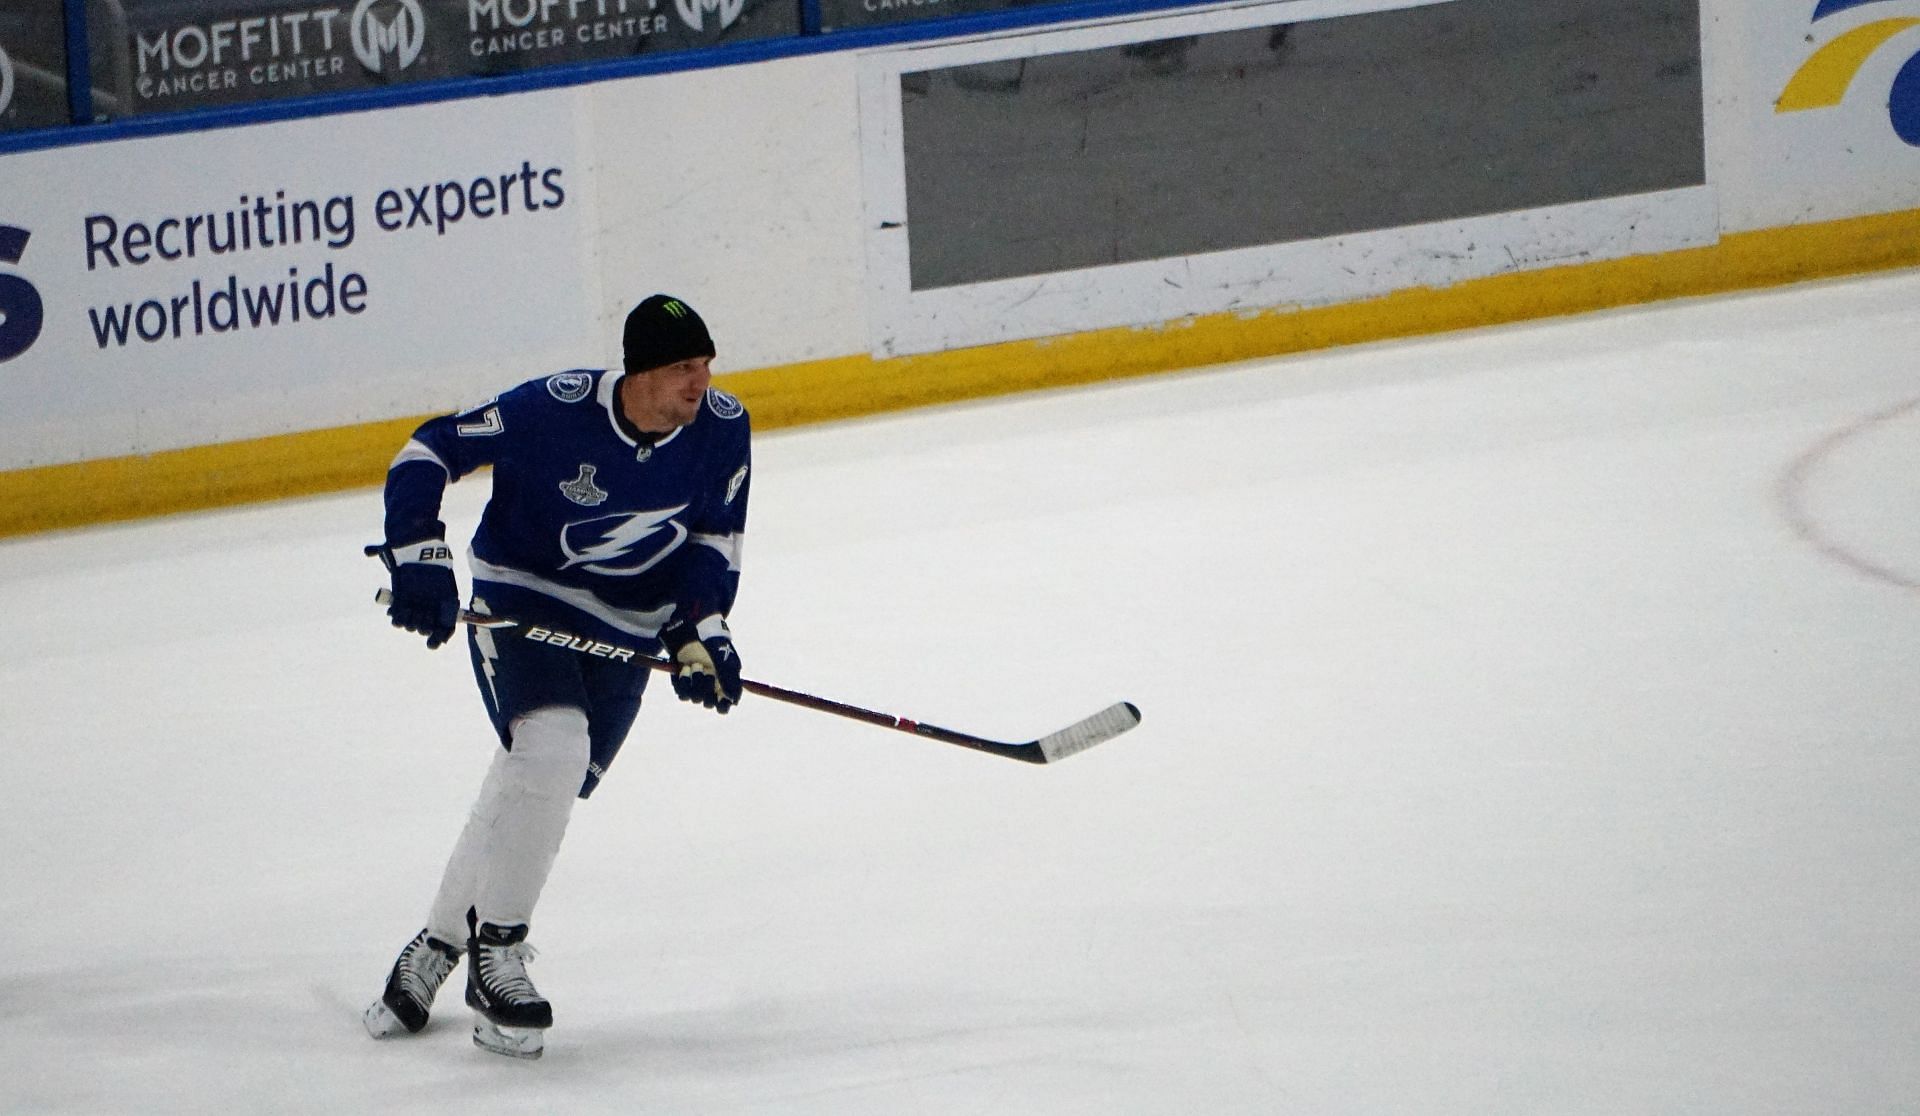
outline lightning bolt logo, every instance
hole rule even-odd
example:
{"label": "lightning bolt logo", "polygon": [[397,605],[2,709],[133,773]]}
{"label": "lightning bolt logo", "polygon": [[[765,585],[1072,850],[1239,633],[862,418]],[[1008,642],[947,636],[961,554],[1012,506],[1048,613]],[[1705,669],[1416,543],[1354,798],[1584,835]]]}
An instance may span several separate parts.
{"label": "lightning bolt logo", "polygon": [[[472,632],[476,644],[481,654],[483,670],[492,700],[492,708],[498,710],[499,700],[495,683],[498,652],[491,629],[484,627],[475,627]],[[482,599],[475,597],[473,601],[474,611],[491,614],[490,608]]]}
{"label": "lightning bolt logo", "polygon": [[[683,504],[671,508],[618,514],[570,523],[560,531],[560,547],[567,559],[561,569],[578,566],[591,572],[627,576],[640,574],[661,562],[688,537],[687,528],[671,519],[689,505]],[[639,559],[635,548],[664,534],[650,549],[651,556]]]}

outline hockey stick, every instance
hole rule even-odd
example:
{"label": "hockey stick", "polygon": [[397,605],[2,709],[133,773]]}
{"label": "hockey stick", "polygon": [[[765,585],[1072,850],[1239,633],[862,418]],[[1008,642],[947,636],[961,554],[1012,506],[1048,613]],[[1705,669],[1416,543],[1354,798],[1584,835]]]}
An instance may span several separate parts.
{"label": "hockey stick", "polygon": [[[1130,702],[1119,702],[1053,733],[1025,742],[998,741],[744,678],[742,689],[768,698],[970,749],[1035,764],[1052,763],[1100,744],[1137,726],[1141,720],[1140,710]],[[677,665],[665,659],[639,654],[632,649],[580,638],[509,618],[462,609],[458,615],[459,622],[486,629],[525,627],[525,637],[597,657],[637,662],[666,673],[674,673]],[[376,603],[390,604],[391,592],[383,588],[376,593]]]}

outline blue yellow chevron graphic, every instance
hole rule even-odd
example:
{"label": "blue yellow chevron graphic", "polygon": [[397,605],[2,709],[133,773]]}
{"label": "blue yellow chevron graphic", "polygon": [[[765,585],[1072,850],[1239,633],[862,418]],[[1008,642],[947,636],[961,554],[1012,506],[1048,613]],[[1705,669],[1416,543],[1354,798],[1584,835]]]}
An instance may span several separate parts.
{"label": "blue yellow chevron graphic", "polygon": [[[1793,75],[1774,104],[1777,114],[1833,107],[1841,103],[1865,62],[1893,39],[1920,25],[1920,16],[1899,16],[1875,19],[1841,33],[1812,52]],[[1888,108],[1893,130],[1907,144],[1920,147],[1920,51],[1898,70],[1889,93]],[[1914,0],[1819,0],[1812,16],[1813,25],[1842,12],[1871,5],[1893,3],[1909,8],[1920,7]]]}

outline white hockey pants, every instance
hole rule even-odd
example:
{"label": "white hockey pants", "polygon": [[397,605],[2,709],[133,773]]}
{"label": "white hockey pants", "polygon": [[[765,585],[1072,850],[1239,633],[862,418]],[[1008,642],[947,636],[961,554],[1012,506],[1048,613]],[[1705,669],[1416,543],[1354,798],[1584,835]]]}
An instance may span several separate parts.
{"label": "white hockey pants", "polygon": [[513,722],[511,751],[498,749],[468,819],[456,843],[429,914],[428,929],[433,936],[464,947],[468,934],[466,911],[474,906],[480,921],[501,925],[528,924],[558,852],[591,756],[587,715],[577,708],[553,706],[539,709]]}

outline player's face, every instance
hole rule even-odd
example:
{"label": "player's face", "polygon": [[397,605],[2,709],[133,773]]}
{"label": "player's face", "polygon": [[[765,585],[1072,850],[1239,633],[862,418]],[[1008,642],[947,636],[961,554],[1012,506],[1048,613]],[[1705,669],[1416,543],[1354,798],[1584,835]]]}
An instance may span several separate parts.
{"label": "player's face", "polygon": [[652,433],[664,433],[693,421],[711,383],[711,358],[701,356],[625,376],[622,387],[622,403],[628,417],[639,429]]}

